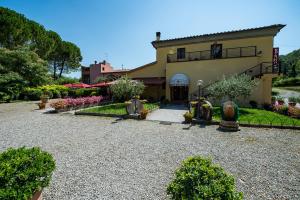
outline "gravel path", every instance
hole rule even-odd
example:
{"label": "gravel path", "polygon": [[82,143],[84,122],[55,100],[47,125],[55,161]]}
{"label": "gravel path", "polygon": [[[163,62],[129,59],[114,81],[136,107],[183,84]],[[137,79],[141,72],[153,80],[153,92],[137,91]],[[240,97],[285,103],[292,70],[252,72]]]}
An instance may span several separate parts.
{"label": "gravel path", "polygon": [[174,171],[180,162],[188,156],[199,154],[212,157],[214,161],[222,166],[236,177],[238,189],[244,192],[245,199],[299,199],[300,189],[300,132],[291,130],[242,128],[242,131],[235,133],[224,133],[217,130],[217,126],[199,127],[179,124],[165,125],[150,121],[118,120],[107,118],[84,116],[75,116],[71,114],[43,114],[38,111],[34,111],[35,105],[30,102],[24,103],[0,104],[0,152],[9,147],[32,146],[40,146],[54,155],[57,163],[57,168],[54,174],[51,186],[44,190],[44,199],[167,199],[166,186],[173,176]]}

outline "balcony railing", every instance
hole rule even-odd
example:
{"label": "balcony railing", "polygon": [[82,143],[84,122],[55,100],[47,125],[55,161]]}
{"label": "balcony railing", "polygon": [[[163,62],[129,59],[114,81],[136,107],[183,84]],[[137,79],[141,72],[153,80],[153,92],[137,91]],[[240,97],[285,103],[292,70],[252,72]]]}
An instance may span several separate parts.
{"label": "balcony railing", "polygon": [[252,57],[257,55],[257,47],[255,46],[246,46],[248,47],[244,47],[230,48],[222,49],[222,54],[218,56],[215,56],[211,54],[211,50],[198,51],[192,52],[186,52],[184,58],[178,58],[176,53],[174,54],[168,54],[167,57],[167,62],[170,63],[177,62],[194,61],[203,60],[220,59],[231,58],[248,57]]}

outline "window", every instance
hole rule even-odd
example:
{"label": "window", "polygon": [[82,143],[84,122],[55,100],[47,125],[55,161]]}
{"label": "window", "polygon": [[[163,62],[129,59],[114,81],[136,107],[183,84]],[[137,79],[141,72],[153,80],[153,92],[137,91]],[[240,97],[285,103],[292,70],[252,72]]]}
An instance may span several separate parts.
{"label": "window", "polygon": [[104,69],[106,68],[102,67],[102,71],[104,71]]}
{"label": "window", "polygon": [[178,48],[177,51],[177,59],[185,59],[185,48]]}
{"label": "window", "polygon": [[214,59],[222,58],[222,44],[212,44],[211,47],[211,57]]}

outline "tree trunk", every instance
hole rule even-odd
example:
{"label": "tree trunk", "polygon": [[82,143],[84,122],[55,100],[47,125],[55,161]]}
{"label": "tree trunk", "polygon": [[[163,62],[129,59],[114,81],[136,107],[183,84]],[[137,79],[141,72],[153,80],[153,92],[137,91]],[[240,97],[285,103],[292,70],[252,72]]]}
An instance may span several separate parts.
{"label": "tree trunk", "polygon": [[57,66],[56,61],[54,61],[53,66],[53,79],[56,80],[56,76]]}
{"label": "tree trunk", "polygon": [[59,74],[59,78],[61,78],[63,72],[65,60],[64,62],[64,59],[61,65],[60,73]]}

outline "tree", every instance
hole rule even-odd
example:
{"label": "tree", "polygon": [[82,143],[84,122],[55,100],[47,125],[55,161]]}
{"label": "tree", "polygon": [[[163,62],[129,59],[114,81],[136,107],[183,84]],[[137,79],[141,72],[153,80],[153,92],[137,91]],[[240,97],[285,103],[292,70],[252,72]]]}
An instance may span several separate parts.
{"label": "tree", "polygon": [[30,39],[31,35],[31,31],[29,26],[28,25],[28,20],[22,15],[14,11],[7,8],[0,7],[0,43],[1,47],[3,47],[11,49],[26,44]]}
{"label": "tree", "polygon": [[235,100],[239,97],[241,96],[246,97],[250,95],[254,87],[257,86],[258,82],[256,79],[253,79],[249,76],[245,74],[240,74],[242,75],[234,75],[230,77],[226,78],[224,75],[223,79],[213,84],[207,88],[208,91],[210,95],[211,96],[217,99],[222,99],[223,97],[227,97],[231,100]]}
{"label": "tree", "polygon": [[81,65],[80,63],[82,59],[81,52],[79,48],[74,44],[70,42],[63,41],[61,45],[58,50],[59,54],[58,58],[59,62],[58,67],[60,72],[59,73],[59,78],[61,77],[63,72],[67,72],[76,71]]}
{"label": "tree", "polygon": [[7,50],[9,49],[0,48],[0,64],[3,66],[0,71],[1,74],[12,72],[19,74],[28,85],[29,86],[36,86],[44,84],[48,82],[49,80],[47,65],[47,62],[46,62],[40,58],[37,54],[31,51],[27,48],[26,47],[22,47],[15,50]]}
{"label": "tree", "polygon": [[296,77],[300,72],[300,49],[296,50],[291,52],[286,55],[282,55],[280,56],[281,64],[282,68],[285,69],[286,73],[289,77]]}
{"label": "tree", "polygon": [[132,80],[126,76],[124,76],[119,79],[115,81],[115,83],[110,86],[110,89],[112,93],[115,100],[119,101],[123,101],[128,100],[133,97],[141,95],[143,92],[145,87],[143,83],[139,81],[133,80]]}

